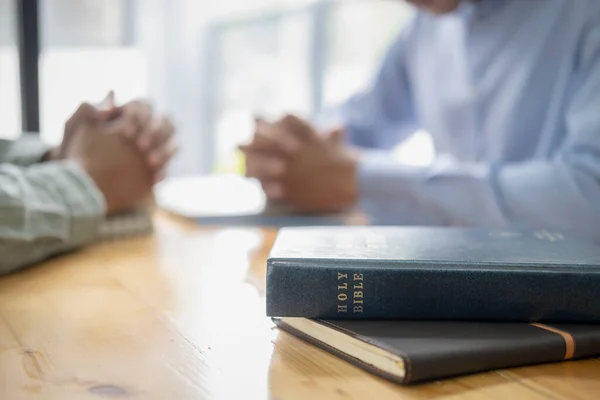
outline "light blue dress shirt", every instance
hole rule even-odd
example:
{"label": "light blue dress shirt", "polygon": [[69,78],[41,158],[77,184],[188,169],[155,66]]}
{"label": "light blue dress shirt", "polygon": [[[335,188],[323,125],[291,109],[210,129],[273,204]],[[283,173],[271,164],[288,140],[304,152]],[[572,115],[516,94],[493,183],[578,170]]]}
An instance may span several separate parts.
{"label": "light blue dress shirt", "polygon": [[[360,168],[361,202],[375,223],[496,227],[530,227],[576,231],[600,241],[600,0],[483,0],[477,3],[465,2],[452,14],[440,16],[418,13],[391,48],[370,89],[349,101],[341,110],[350,143],[370,149]],[[432,135],[438,159],[428,168],[401,165],[382,154],[408,137],[416,129],[424,129]]]}

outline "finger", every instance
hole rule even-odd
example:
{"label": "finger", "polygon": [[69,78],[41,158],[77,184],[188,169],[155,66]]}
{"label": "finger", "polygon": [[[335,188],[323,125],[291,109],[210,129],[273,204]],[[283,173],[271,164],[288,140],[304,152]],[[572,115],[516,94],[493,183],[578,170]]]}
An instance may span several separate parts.
{"label": "finger", "polygon": [[278,145],[269,141],[265,142],[264,140],[254,138],[250,143],[238,145],[238,149],[244,152],[255,152],[270,153],[274,154],[283,153],[280,149]]}
{"label": "finger", "polygon": [[115,101],[113,91],[107,95],[107,96],[97,107],[96,106],[99,118],[104,121],[108,121],[113,120],[117,118],[122,114],[123,110],[115,105]]}
{"label": "finger", "polygon": [[134,120],[130,117],[121,114],[118,118],[114,119],[108,121],[107,130],[108,133],[113,134],[120,135],[128,139],[134,138],[138,135],[137,131],[139,130]]}
{"label": "finger", "polygon": [[287,168],[285,161],[278,157],[252,152],[250,153],[246,153],[246,175],[261,180],[269,180],[279,178],[285,174],[286,166]]}
{"label": "finger", "polygon": [[340,144],[344,142],[345,138],[345,131],[343,127],[337,127],[329,132],[328,137],[328,138],[332,143],[336,144]]}
{"label": "finger", "polygon": [[152,106],[148,103],[137,100],[128,103],[122,106],[122,115],[125,128],[123,132],[125,136],[131,139],[136,139],[151,121],[153,114]]}
{"label": "finger", "polygon": [[85,101],[83,104],[82,102],[76,111],[75,111],[66,123],[66,128],[68,132],[72,129],[69,129],[85,121],[90,122],[94,121],[97,117],[97,113],[95,107]]}
{"label": "finger", "polygon": [[287,156],[281,152],[275,151],[271,148],[259,145],[258,146],[254,140],[252,143],[239,145],[237,146],[238,150],[245,154],[246,156],[250,156],[252,157],[257,156],[275,158],[284,160],[282,159]]}
{"label": "finger", "polygon": [[97,110],[98,118],[104,121],[108,121],[113,120],[117,118],[121,115],[121,110],[118,108],[113,108],[111,109]]}
{"label": "finger", "polygon": [[95,118],[97,115],[96,108],[89,103],[85,102],[79,106],[74,115],[75,116],[79,118]]}
{"label": "finger", "polygon": [[98,104],[97,108],[103,110],[107,110],[115,108],[115,96],[114,91],[110,90],[108,93],[102,101]]}
{"label": "finger", "polygon": [[267,153],[290,156],[296,153],[300,146],[296,143],[290,144],[284,144],[287,140],[276,139],[269,136],[265,136],[261,134],[256,134],[251,143],[247,145],[248,149],[258,152]]}
{"label": "finger", "polygon": [[293,115],[286,115],[280,120],[275,124],[281,127],[282,130],[293,133],[296,137],[304,141],[309,142],[313,142],[318,140],[318,135],[316,131],[310,123]]}
{"label": "finger", "polygon": [[109,120],[114,119],[121,115],[122,109],[116,107],[114,91],[111,90],[107,95],[100,103],[97,107],[98,114],[100,119],[108,121]]}
{"label": "finger", "polygon": [[293,133],[278,125],[258,120],[253,142],[253,146],[264,151],[281,151],[287,154],[293,154],[298,151],[302,144],[300,138]]}
{"label": "finger", "polygon": [[107,96],[107,103],[109,108],[114,108],[116,107],[115,94],[114,90],[110,90]]}
{"label": "finger", "polygon": [[239,150],[245,154],[249,154],[255,152],[255,149],[251,146],[253,145],[238,145],[238,150]]}
{"label": "finger", "polygon": [[152,119],[149,125],[138,138],[136,144],[141,151],[146,151],[157,148],[165,143],[173,137],[175,130],[174,126],[169,119],[163,116],[152,118]]}
{"label": "finger", "polygon": [[64,156],[66,150],[74,139],[82,126],[88,126],[96,122],[98,117],[96,108],[88,103],[82,103],[78,108],[66,122],[65,125],[64,134],[59,152],[60,156]]}
{"label": "finger", "polygon": [[264,191],[266,196],[269,201],[279,201],[284,199],[284,188],[282,184],[274,181],[270,181],[262,184],[263,191]]}
{"label": "finger", "polygon": [[173,157],[177,153],[178,149],[178,144],[173,140],[171,140],[164,145],[150,152],[147,157],[147,161],[149,165],[153,170],[157,171],[163,169],[166,165]]}
{"label": "finger", "polygon": [[165,179],[166,177],[166,172],[164,169],[160,169],[155,175],[154,180],[154,184],[159,183]]}

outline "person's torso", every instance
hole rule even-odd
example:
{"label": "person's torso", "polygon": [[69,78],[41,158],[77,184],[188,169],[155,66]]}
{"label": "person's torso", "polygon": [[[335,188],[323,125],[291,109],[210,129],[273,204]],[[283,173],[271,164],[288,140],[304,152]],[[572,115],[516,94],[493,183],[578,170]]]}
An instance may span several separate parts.
{"label": "person's torso", "polygon": [[586,7],[592,3],[586,0],[484,0],[477,5],[464,5],[453,14],[439,17],[421,14],[416,19],[407,50],[407,68],[418,124],[433,136],[437,153],[450,155],[463,161],[520,161],[528,159],[551,157],[560,145],[566,133],[565,115],[573,90],[573,76],[579,48],[586,21]]}

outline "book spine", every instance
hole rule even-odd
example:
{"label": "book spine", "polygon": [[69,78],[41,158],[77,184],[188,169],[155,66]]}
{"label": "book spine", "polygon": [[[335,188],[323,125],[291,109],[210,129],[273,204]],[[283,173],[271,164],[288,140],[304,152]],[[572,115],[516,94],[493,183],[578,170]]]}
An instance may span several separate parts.
{"label": "book spine", "polygon": [[600,323],[600,271],[583,271],[493,267],[422,265],[363,264],[351,261],[339,261],[305,262],[278,260],[269,260],[267,272],[267,315],[271,317],[294,317],[332,319],[382,319],[437,320],[521,321],[534,322]]}

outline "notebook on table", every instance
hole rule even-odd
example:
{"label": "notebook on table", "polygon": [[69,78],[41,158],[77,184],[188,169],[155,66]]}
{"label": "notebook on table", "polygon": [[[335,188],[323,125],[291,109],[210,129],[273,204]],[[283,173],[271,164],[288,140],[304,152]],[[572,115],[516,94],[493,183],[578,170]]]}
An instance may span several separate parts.
{"label": "notebook on table", "polygon": [[197,222],[202,225],[221,226],[254,226],[271,227],[294,226],[322,226],[356,224],[360,223],[361,217],[352,213],[344,213],[329,215],[308,215],[295,212],[288,206],[272,203],[268,201],[258,181],[238,175],[219,174],[198,176],[169,178],[157,186],[155,192],[156,203],[161,209]]}
{"label": "notebook on table", "polygon": [[315,320],[300,318],[273,318],[274,323],[282,329],[368,372],[396,383],[407,384],[423,382],[499,369],[600,356],[600,325],[549,324],[525,323],[397,321]]}

